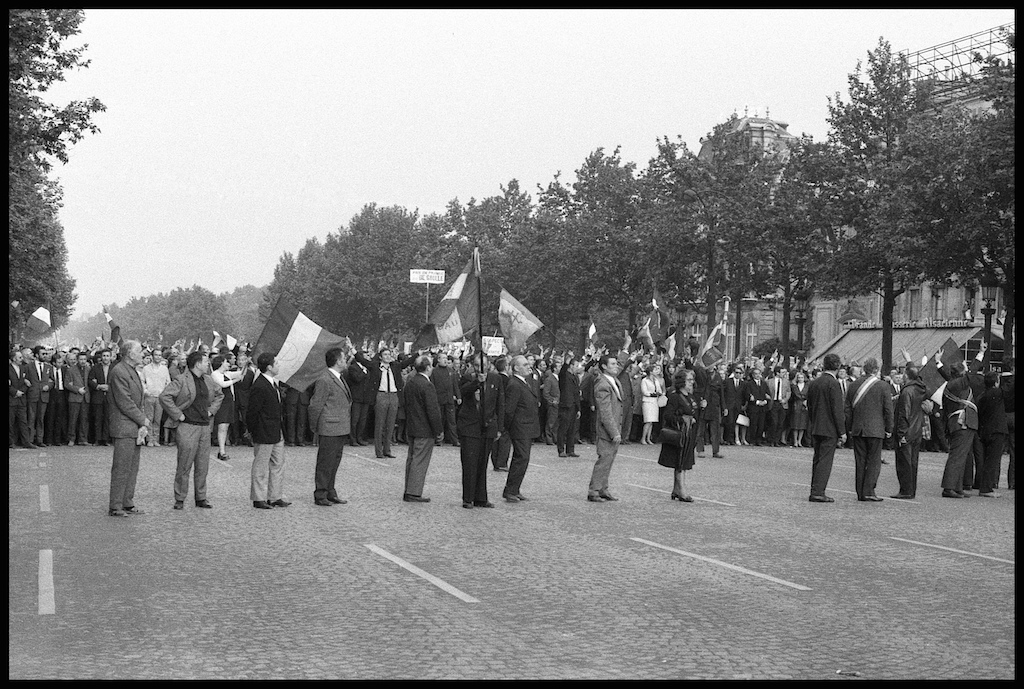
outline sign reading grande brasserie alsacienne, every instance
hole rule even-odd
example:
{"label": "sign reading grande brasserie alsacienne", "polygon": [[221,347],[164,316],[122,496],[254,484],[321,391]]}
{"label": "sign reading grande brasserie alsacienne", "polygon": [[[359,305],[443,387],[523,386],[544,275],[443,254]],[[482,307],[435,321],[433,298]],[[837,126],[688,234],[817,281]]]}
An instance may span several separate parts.
{"label": "sign reading grande brasserie alsacienne", "polygon": [[[895,329],[928,328],[961,328],[972,327],[976,324],[971,320],[923,319],[921,320],[894,322],[892,326]],[[882,328],[882,324],[875,321],[869,321],[852,320],[844,322],[843,327],[850,329],[878,329]]]}

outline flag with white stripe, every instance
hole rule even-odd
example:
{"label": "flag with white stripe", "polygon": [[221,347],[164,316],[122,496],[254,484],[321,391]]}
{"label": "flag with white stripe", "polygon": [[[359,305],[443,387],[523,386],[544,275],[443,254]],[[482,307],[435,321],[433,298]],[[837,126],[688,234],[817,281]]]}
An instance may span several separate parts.
{"label": "flag with white stripe", "polygon": [[51,328],[51,319],[49,310],[44,307],[39,307],[30,315],[25,326],[34,332],[43,333]]}
{"label": "flag with white stripe", "polygon": [[724,346],[725,322],[723,321],[715,326],[701,350],[700,355],[701,364],[706,367],[710,367],[724,358],[723,350]]}
{"label": "flag with white stripe", "polygon": [[502,287],[500,298],[498,317],[502,333],[505,338],[509,353],[514,354],[520,353],[524,347],[528,338],[543,326],[542,322]]}
{"label": "flag with white stripe", "polygon": [[480,275],[481,271],[479,249],[474,247],[472,256],[441,301],[429,321],[420,331],[413,346],[416,350],[435,344],[443,344],[461,339],[479,328],[480,291]]}
{"label": "flag with white stripe", "polygon": [[313,383],[324,372],[326,351],[332,348],[345,346],[346,339],[322,328],[283,299],[279,299],[266,323],[254,348],[253,360],[261,353],[267,352],[275,354],[278,367],[277,379],[296,389],[303,390]]}

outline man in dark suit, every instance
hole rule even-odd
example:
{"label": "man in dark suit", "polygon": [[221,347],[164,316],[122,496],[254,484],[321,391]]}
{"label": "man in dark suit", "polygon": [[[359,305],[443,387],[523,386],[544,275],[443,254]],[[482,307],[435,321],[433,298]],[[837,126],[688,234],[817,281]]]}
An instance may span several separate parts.
{"label": "man in dark suit", "polygon": [[88,438],[88,430],[90,391],[88,380],[89,374],[88,356],[86,352],[78,352],[76,362],[67,368],[66,385],[68,392],[68,446],[79,445],[89,445]]}
{"label": "man in dark suit", "polygon": [[[496,437],[491,449],[491,461],[494,471],[507,472],[509,468],[509,459],[511,452],[511,440],[507,433],[503,432]],[[493,361],[494,369],[500,383],[500,394],[504,399],[511,373],[508,369],[509,362],[506,357],[500,356]],[[499,417],[499,425],[503,427],[505,417]]]}
{"label": "man in dark suit", "polygon": [[40,344],[32,348],[25,347],[22,352],[25,362],[23,366],[27,372],[27,377],[30,384],[27,396],[27,409],[28,423],[32,436],[31,440],[38,446],[47,446],[44,441],[45,429],[45,415],[49,400],[52,383],[52,366],[44,360],[44,349]]}
{"label": "man in dark suit", "polygon": [[397,361],[394,360],[394,354],[390,348],[384,348],[371,360],[365,384],[374,394],[374,445],[376,458],[395,457],[391,450],[391,442],[396,422],[399,403],[399,393],[403,388],[402,370],[412,365],[416,359],[416,354]]}
{"label": "man in dark suit", "polygon": [[14,448],[19,442],[19,433],[21,446],[32,450],[37,447],[32,441],[32,433],[28,424],[27,411],[28,378],[24,366],[24,359],[21,351],[14,351],[9,354],[9,447]]}
{"label": "man in dark suit", "polygon": [[749,426],[747,436],[748,443],[757,446],[763,445],[768,403],[771,400],[767,385],[763,379],[761,369],[755,367],[751,373],[751,378],[744,383],[743,396],[745,407],[745,412],[749,419]]}
{"label": "man in dark suit", "polygon": [[327,368],[316,382],[309,406],[309,424],[319,438],[315,474],[314,504],[321,506],[331,506],[348,502],[338,496],[335,485],[336,477],[341,462],[344,446],[349,440],[351,429],[351,416],[352,394],[346,380],[345,371],[348,366],[348,358],[340,348],[331,348],[324,354]]}
{"label": "man in dark suit", "polygon": [[568,355],[558,374],[559,380],[559,396],[557,444],[558,457],[579,457],[574,448],[578,423],[581,416],[581,395],[579,376],[581,366],[579,360]]}
{"label": "man in dark suit", "polygon": [[415,361],[415,372],[409,379],[405,387],[406,432],[409,443],[407,457],[403,500],[407,502],[429,502],[430,498],[422,496],[423,489],[436,438],[443,434],[443,423],[435,389],[430,381],[432,362],[430,355],[420,355]]}
{"label": "man in dark suit", "polygon": [[726,444],[738,445],[740,440],[739,431],[736,427],[737,418],[743,412],[744,402],[743,394],[744,374],[744,367],[742,363],[735,363],[728,377],[723,384],[723,391],[725,410],[724,417],[725,429],[724,438]]}
{"label": "man in dark suit", "polygon": [[702,409],[696,442],[696,451],[699,456],[704,456],[705,441],[711,444],[714,458],[723,458],[719,451],[722,438],[721,421],[725,415],[726,408],[724,391],[725,387],[725,364],[719,364],[713,369],[707,369],[695,361],[695,373],[700,372],[694,382],[702,382]]}
{"label": "man in dark suit", "polygon": [[104,349],[99,354],[99,361],[92,366],[88,379],[90,391],[90,404],[93,417],[94,441],[98,445],[108,445],[109,425],[108,413],[109,403],[108,396],[109,386],[108,379],[112,356],[109,350]]}
{"label": "man in dark suit", "polygon": [[790,382],[787,369],[777,367],[772,370],[772,375],[766,382],[769,392],[769,403],[767,407],[766,422],[766,445],[773,447],[782,446],[783,437],[791,392]]}
{"label": "man in dark suit", "polygon": [[811,488],[809,502],[834,502],[834,499],[825,494],[832,467],[837,441],[845,441],[846,433],[844,405],[840,384],[837,379],[837,372],[840,367],[840,357],[833,353],[828,353],[824,358],[823,364],[824,372],[810,383],[807,390],[808,430],[812,437],[813,449]]}
{"label": "man in dark suit", "polygon": [[[436,391],[444,428],[444,441],[454,446],[459,445],[456,417],[456,410],[461,400],[457,375],[450,366],[448,356],[444,353],[439,353],[436,357],[434,366],[431,373],[431,381]],[[442,441],[438,440],[436,444],[440,445]]]}
{"label": "man in dark suit", "polygon": [[495,507],[488,499],[486,473],[487,460],[495,439],[501,434],[500,427],[504,412],[503,379],[496,371],[481,372],[478,357],[470,362],[466,372],[461,379],[460,390],[461,403],[457,416],[463,484],[463,508]]}
{"label": "man in dark suit", "polygon": [[942,367],[938,368],[944,377],[949,376],[942,397],[943,412],[949,437],[949,451],[942,479],[942,497],[955,498],[971,497],[964,492],[972,486],[965,483],[965,464],[969,461],[980,425],[977,403],[970,382],[965,374],[966,368],[964,364],[956,362],[951,373],[945,373]]}
{"label": "man in dark suit", "polygon": [[594,382],[594,390],[596,425],[595,441],[598,458],[593,469],[588,491],[588,502],[614,501],[619,500],[611,495],[608,487],[610,472],[621,441],[622,405],[623,395],[617,377],[620,367],[617,357],[606,353],[599,360],[598,366],[601,373]]}
{"label": "man in dark suit", "polygon": [[275,377],[278,371],[275,353],[263,352],[257,357],[257,364],[260,374],[254,381],[250,391],[246,420],[253,441],[254,457],[251,473],[251,486],[250,495],[254,508],[269,509],[276,507],[286,507],[292,503],[283,500],[284,466],[285,459],[284,440],[282,430],[282,403],[281,392]]}
{"label": "man in dark suit", "polygon": [[236,432],[237,444],[252,446],[252,441],[245,420],[250,391],[252,385],[258,372],[251,362],[250,353],[244,350],[240,350],[237,356],[237,363],[239,370],[244,372],[241,378],[234,386],[234,391],[236,410]]}
{"label": "man in dark suit", "polygon": [[362,351],[358,351],[351,360],[346,369],[346,378],[352,397],[350,427],[350,442],[352,446],[367,446],[366,430],[370,406],[376,398],[376,392],[369,389],[368,374],[370,362],[366,358]]}
{"label": "man in dark suit", "polygon": [[57,446],[62,445],[66,442],[67,434],[67,414],[68,408],[67,375],[68,370],[67,361],[62,353],[58,352],[51,356],[51,365],[52,387],[45,417],[45,433],[44,440],[47,444]]}
{"label": "man in dark suit", "polygon": [[925,382],[919,378],[919,367],[911,361],[905,368],[906,384],[897,384],[900,388],[894,409],[895,423],[895,468],[900,487],[898,493],[890,497],[897,499],[915,499],[920,449],[923,433],[923,425],[928,422],[928,415],[924,408],[931,409],[933,404],[927,397]]}
{"label": "man in dark suit", "polygon": [[890,387],[878,378],[879,365],[877,359],[870,357],[863,363],[863,373],[849,388],[845,402],[845,418],[853,443],[855,466],[855,488],[859,501],[879,502],[884,499],[874,493],[881,467],[882,439],[891,436],[893,427],[893,412]]}
{"label": "man in dark suit", "polygon": [[[964,460],[963,490],[980,489],[980,479],[984,472],[984,451],[980,434],[976,433],[973,438],[971,446]],[[984,379],[981,371],[984,360],[977,358],[965,363],[961,368],[963,377],[970,387],[975,405],[985,391]],[[936,365],[939,373],[947,381],[952,380],[947,368],[943,366],[940,356],[936,356]],[[984,348],[978,355],[984,356]]]}
{"label": "man in dark suit", "polygon": [[108,510],[110,516],[125,517],[144,513],[134,505],[134,493],[136,485],[142,446],[149,431],[150,420],[144,413],[144,386],[137,370],[143,365],[142,344],[134,339],[124,343],[123,356],[104,379],[109,387],[109,432],[114,444]]}
{"label": "man in dark suit", "polygon": [[533,440],[539,435],[539,405],[537,397],[527,380],[531,368],[525,356],[518,355],[512,359],[513,376],[509,379],[506,391],[504,430],[509,435],[512,445],[512,457],[503,497],[509,502],[526,501],[520,489],[528,467]]}

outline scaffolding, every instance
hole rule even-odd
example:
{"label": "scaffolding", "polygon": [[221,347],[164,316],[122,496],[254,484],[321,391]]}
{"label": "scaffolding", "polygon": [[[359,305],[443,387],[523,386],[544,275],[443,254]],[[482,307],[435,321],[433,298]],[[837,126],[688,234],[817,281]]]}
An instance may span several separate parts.
{"label": "scaffolding", "polygon": [[975,55],[996,57],[1006,60],[1013,60],[1014,52],[1007,40],[1007,35],[1015,32],[1015,23],[1008,23],[912,53],[901,51],[907,57],[912,82],[931,82],[933,97],[942,100],[969,100],[975,97],[972,87],[973,79],[984,65],[974,60]]}

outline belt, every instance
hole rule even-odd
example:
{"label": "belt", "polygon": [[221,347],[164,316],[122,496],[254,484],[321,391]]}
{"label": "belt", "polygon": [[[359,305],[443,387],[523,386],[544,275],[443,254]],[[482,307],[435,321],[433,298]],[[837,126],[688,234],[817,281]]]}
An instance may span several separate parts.
{"label": "belt", "polygon": [[378,394],[398,394],[396,390],[396,392],[392,392],[382,391],[378,390]]}
{"label": "belt", "polygon": [[209,422],[199,422],[187,420],[183,420],[181,423],[192,425],[202,426],[206,426],[209,425]]}

